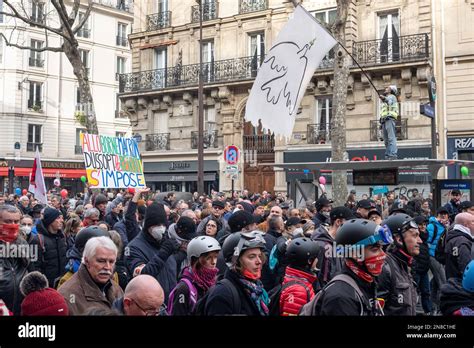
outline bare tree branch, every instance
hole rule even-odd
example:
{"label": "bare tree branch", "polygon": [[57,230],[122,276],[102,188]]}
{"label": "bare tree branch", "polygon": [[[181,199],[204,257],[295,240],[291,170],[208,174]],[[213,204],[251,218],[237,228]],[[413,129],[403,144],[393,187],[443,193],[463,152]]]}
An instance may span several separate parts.
{"label": "bare tree branch", "polygon": [[68,41],[72,44],[70,45],[75,45],[75,39],[74,34],[71,29],[71,27],[69,24],[69,20],[67,16],[67,12],[65,13],[60,5],[57,0],[51,0],[51,2],[57,11],[58,14],[61,22],[62,22],[62,28],[64,32],[64,29],[67,33],[67,36],[65,33],[64,35],[69,37]]}
{"label": "bare tree branch", "polygon": [[67,39],[70,41],[70,38],[69,38],[63,34],[60,30],[35,21],[25,16],[21,15],[13,5],[9,2],[11,0],[3,0],[3,4],[4,3],[10,8],[13,13],[1,12],[0,13],[1,14],[12,17],[17,18],[21,20],[27,24],[33,25],[43,29],[46,29],[50,31]]}
{"label": "bare tree branch", "polygon": [[69,20],[75,21],[79,11],[80,4],[80,0],[74,0],[73,6],[71,11],[69,15]]}
{"label": "bare tree branch", "polygon": [[4,37],[5,43],[8,47],[9,46],[24,50],[29,50],[39,52],[47,51],[58,52],[63,52],[63,49],[60,47],[50,47],[46,46],[41,48],[36,48],[28,46],[24,46],[12,43],[8,40],[4,34],[0,32],[0,36]]}
{"label": "bare tree branch", "polygon": [[82,19],[74,29],[73,27],[73,33],[75,34],[81,29],[88,19],[92,10],[93,6],[93,2],[94,1],[90,0],[89,1],[88,7],[84,16]]}

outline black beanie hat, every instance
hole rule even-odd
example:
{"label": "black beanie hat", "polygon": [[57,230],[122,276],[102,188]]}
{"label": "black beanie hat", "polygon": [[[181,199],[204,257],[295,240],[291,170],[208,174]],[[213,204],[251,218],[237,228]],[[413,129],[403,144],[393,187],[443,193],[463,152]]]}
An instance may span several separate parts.
{"label": "black beanie hat", "polygon": [[146,212],[144,222],[143,231],[147,232],[149,227],[153,226],[162,225],[167,226],[167,218],[165,210],[163,206],[163,204],[154,202],[146,209]]}
{"label": "black beanie hat", "polygon": [[43,219],[43,223],[46,229],[49,225],[61,215],[61,212],[55,208],[47,207],[44,212]]}
{"label": "black beanie hat", "polygon": [[196,237],[196,225],[191,217],[181,216],[177,222],[177,231],[178,236],[186,240],[190,240]]}
{"label": "black beanie hat", "polygon": [[231,215],[228,221],[228,224],[230,228],[232,233],[241,231],[243,228],[255,222],[253,215],[244,210],[241,210],[236,212]]}

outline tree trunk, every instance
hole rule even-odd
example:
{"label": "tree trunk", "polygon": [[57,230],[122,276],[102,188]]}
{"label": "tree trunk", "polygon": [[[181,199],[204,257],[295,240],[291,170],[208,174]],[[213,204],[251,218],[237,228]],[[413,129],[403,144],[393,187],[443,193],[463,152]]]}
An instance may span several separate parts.
{"label": "tree trunk", "polygon": [[[346,152],[346,113],[347,83],[349,75],[349,65],[348,56],[345,50],[338,44],[335,56],[334,69],[333,115],[331,125],[331,153],[332,161],[344,161]],[[347,171],[332,171],[332,196],[335,206],[339,206],[344,205],[348,193],[347,188]],[[345,45],[345,25],[350,1],[338,0],[338,20],[335,25],[333,31],[336,38],[342,45]]]}
{"label": "tree trunk", "polygon": [[79,116],[84,112],[86,117],[76,117],[80,124],[84,126],[89,134],[98,134],[98,129],[94,105],[88,77],[86,69],[81,59],[77,43],[73,46],[66,40],[63,45],[64,52],[73,67],[73,72],[77,79],[78,80],[80,96],[80,102],[83,107],[83,109],[79,111]]}

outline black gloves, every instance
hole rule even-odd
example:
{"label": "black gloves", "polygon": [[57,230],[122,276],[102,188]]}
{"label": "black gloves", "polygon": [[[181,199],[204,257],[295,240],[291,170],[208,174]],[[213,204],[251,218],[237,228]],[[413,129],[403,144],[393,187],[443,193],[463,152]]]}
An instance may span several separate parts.
{"label": "black gloves", "polygon": [[158,252],[158,256],[163,260],[167,260],[169,256],[176,252],[179,248],[179,244],[176,240],[172,239],[167,239],[161,243],[160,248]]}

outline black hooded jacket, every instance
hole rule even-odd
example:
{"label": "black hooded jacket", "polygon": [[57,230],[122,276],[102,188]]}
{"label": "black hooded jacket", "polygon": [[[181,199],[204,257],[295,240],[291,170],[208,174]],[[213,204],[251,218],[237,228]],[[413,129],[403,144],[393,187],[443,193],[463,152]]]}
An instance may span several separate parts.
{"label": "black hooded jacket", "polygon": [[66,271],[65,267],[67,260],[66,256],[67,248],[67,242],[62,230],[55,234],[50,233],[41,220],[37,225],[37,230],[41,241],[42,239],[43,253],[42,258],[38,260],[38,268],[47,278],[50,286],[54,286],[56,278],[63,276]]}
{"label": "black hooded jacket", "polygon": [[446,262],[445,265],[446,279],[455,278],[462,279],[464,270],[469,262],[471,261],[471,250],[473,242],[473,238],[465,232],[458,230],[454,228],[454,229],[447,232],[445,243]]}

